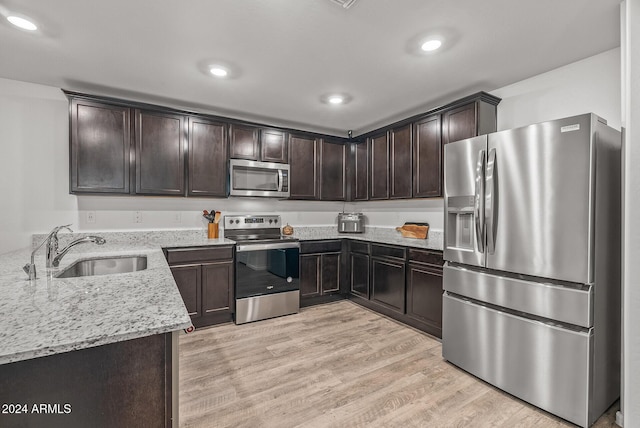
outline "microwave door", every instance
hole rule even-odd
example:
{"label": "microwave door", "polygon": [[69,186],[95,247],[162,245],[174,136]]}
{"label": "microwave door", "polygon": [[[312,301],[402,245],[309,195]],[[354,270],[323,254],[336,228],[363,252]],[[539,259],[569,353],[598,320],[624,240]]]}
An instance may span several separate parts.
{"label": "microwave door", "polygon": [[273,192],[278,191],[278,184],[279,180],[278,175],[278,170],[269,169],[240,167],[239,166],[234,168],[233,172],[234,176],[234,188],[237,190],[244,190],[271,191]]}

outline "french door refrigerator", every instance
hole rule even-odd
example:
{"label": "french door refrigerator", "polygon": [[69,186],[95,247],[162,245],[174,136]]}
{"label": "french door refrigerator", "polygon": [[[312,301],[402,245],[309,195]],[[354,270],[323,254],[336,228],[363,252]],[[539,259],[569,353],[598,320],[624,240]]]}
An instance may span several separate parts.
{"label": "french door refrigerator", "polygon": [[445,225],[442,357],[468,372],[540,408],[581,426],[590,426],[620,395],[621,203],[621,138],[619,132],[607,126],[604,120],[593,114],[585,114],[445,144],[444,151]]}

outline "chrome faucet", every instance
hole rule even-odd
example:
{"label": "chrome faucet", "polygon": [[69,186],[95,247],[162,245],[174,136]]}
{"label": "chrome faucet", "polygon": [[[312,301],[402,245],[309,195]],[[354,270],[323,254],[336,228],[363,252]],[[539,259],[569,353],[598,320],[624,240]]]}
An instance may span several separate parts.
{"label": "chrome faucet", "polygon": [[62,229],[66,229],[70,232],[74,232],[70,229],[71,224],[58,226],[53,229],[49,234],[31,253],[30,263],[25,264],[23,269],[28,276],[30,280],[36,279],[37,275],[34,260],[35,253],[46,243],[46,264],[47,268],[55,267],[59,266],[60,261],[69,250],[71,248],[76,245],[87,242],[94,242],[99,245],[103,245],[106,241],[102,237],[94,236],[89,236],[73,241],[62,250],[58,252],[58,232]]}
{"label": "chrome faucet", "polygon": [[[93,242],[98,245],[102,245],[106,243],[106,241],[104,238],[97,236],[88,236],[81,238],[75,240],[70,243],[64,248],[58,252],[57,246],[58,246],[57,236],[55,234],[56,239],[51,241],[47,254],[47,267],[58,267],[61,260],[71,248],[75,246],[80,244]],[[52,259],[49,258],[51,255]]]}

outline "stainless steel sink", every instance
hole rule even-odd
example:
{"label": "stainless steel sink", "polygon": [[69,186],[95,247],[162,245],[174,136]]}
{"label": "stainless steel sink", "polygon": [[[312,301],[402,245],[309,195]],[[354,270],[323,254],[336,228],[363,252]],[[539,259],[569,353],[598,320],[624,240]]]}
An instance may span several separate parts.
{"label": "stainless steel sink", "polygon": [[56,275],[57,278],[70,278],[86,276],[104,275],[133,272],[147,269],[147,256],[111,256],[109,257],[103,257],[80,259],[73,263]]}

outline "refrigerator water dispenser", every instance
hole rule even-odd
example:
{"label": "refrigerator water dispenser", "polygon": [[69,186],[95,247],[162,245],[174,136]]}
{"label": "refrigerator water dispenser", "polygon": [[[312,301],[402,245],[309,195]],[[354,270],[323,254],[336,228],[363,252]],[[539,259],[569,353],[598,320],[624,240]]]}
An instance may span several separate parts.
{"label": "refrigerator water dispenser", "polygon": [[452,248],[475,251],[474,240],[474,196],[463,196],[459,197],[448,197],[446,243],[448,248]]}

